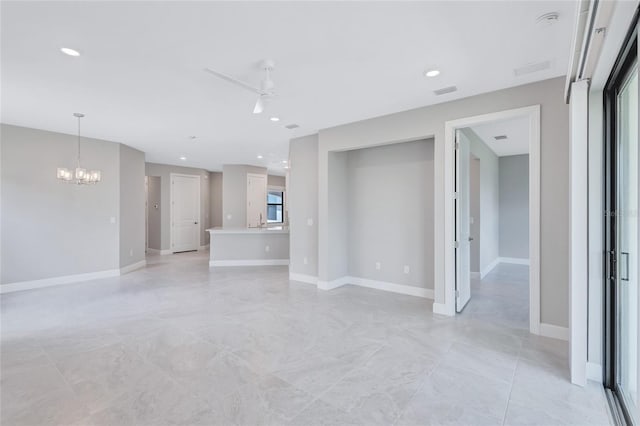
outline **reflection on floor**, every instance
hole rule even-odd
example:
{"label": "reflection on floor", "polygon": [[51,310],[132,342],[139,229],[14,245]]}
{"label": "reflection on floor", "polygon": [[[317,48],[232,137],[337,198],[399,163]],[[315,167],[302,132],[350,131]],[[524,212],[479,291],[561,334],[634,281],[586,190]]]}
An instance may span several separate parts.
{"label": "reflection on floor", "polygon": [[600,386],[593,384],[581,389],[567,381],[567,343],[528,335],[524,329],[483,320],[487,306],[482,303],[457,318],[435,317],[429,300],[349,286],[322,293],[310,285],[288,281],[286,267],[208,270],[206,252],[152,258],[147,269],[116,278],[2,296],[1,385],[2,425],[87,425],[242,424],[334,425],[501,424],[607,424],[606,404]]}

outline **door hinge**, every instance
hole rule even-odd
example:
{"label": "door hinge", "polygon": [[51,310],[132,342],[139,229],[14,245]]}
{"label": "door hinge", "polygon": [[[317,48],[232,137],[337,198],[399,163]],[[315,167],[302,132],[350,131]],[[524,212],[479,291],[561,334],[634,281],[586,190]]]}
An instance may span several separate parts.
{"label": "door hinge", "polygon": [[454,243],[454,248],[459,248],[459,243],[460,242],[456,241]]}
{"label": "door hinge", "polygon": [[460,294],[459,290],[455,290],[455,297],[458,298],[459,298]]}
{"label": "door hinge", "polygon": [[458,193],[457,191],[453,193],[453,198],[456,199],[458,198]]}
{"label": "door hinge", "polygon": [[459,150],[460,146],[459,142],[455,142],[454,144],[454,148],[455,150]]}

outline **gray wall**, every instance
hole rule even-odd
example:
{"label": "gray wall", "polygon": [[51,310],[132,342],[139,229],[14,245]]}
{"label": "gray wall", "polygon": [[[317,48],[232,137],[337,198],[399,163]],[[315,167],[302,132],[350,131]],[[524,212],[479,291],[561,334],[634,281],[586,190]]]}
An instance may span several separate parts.
{"label": "gray wall", "polygon": [[528,259],[529,254],[529,155],[520,155],[499,157],[499,196],[500,218],[499,234],[500,238],[500,257],[506,257]]}
{"label": "gray wall", "polygon": [[[444,187],[443,177],[444,139],[445,121],[510,109],[536,105],[541,105],[541,248],[540,252],[541,280],[541,322],[566,327],[568,323],[568,269],[569,169],[568,150],[569,128],[569,110],[563,99],[564,77],[552,79],[393,114],[319,131],[318,166],[318,180],[319,218],[318,241],[307,241],[305,246],[318,244],[319,278],[327,275],[330,254],[341,241],[332,241],[329,231],[334,226],[329,217],[329,152],[349,150],[401,141],[413,140],[429,137],[435,138],[434,159],[434,194],[440,198]],[[444,239],[444,231],[440,225],[444,220],[444,206],[437,199],[434,215],[436,237]],[[444,286],[435,287],[436,302],[444,303]],[[436,269],[435,283],[444,282],[443,269]]]}
{"label": "gray wall", "polygon": [[161,207],[162,203],[161,196],[161,178],[156,176],[148,176],[148,240],[149,248],[157,250],[161,250],[162,245],[161,241],[162,227],[162,212]]}
{"label": "gray wall", "polygon": [[283,189],[286,185],[286,180],[285,176],[269,175],[268,176],[268,180],[267,185],[270,186],[283,187]]}
{"label": "gray wall", "polygon": [[470,153],[480,160],[480,215],[482,219],[480,223],[479,266],[478,272],[484,272],[499,256],[499,225],[500,221],[499,212],[499,158],[470,128],[466,128],[461,130],[463,143],[470,143]]}
{"label": "gray wall", "polygon": [[482,238],[480,230],[481,222],[482,218],[480,208],[480,191],[481,177],[480,173],[481,165],[480,160],[472,155],[470,159],[470,215],[473,219],[473,223],[470,224],[470,234],[474,239],[471,243],[471,247],[470,270],[473,272],[480,272],[480,247]]}
{"label": "gray wall", "polygon": [[[214,242],[211,246],[210,259],[215,261],[228,260],[283,260],[289,258],[289,234],[269,231],[246,233],[214,233],[212,237]],[[270,251],[265,251],[268,245]]]}
{"label": "gray wall", "polygon": [[223,165],[223,188],[222,195],[223,217],[223,228],[246,228],[247,222],[246,214],[247,200],[247,173],[261,174],[267,175],[267,168],[245,165]]}
{"label": "gray wall", "polygon": [[334,243],[330,252],[326,280],[323,276],[321,280],[331,281],[348,275],[349,270],[348,247],[349,242],[348,235],[348,202],[349,198],[348,187],[346,184],[348,177],[348,152],[330,152],[328,159],[328,180],[329,194],[327,206],[332,227],[328,229],[331,241]]}
{"label": "gray wall", "polygon": [[120,245],[120,268],[129,265],[145,260],[145,154],[141,151],[119,144],[120,168],[120,237],[119,241]]}
{"label": "gray wall", "polygon": [[[348,275],[356,277],[433,289],[433,250],[434,246],[433,229],[433,140],[425,140],[350,151],[347,155],[348,231]],[[410,274],[403,273],[404,265],[410,266]],[[381,262],[381,269],[376,271],[375,262]]]}
{"label": "gray wall", "polygon": [[222,227],[223,223],[223,209],[222,204],[223,182],[223,176],[222,172],[209,172],[210,192],[210,220],[209,227]]}
{"label": "gray wall", "polygon": [[312,135],[291,140],[289,151],[290,165],[287,200],[289,210],[290,242],[290,264],[289,269],[291,273],[303,274],[315,277],[318,273],[317,263],[318,249],[317,243],[318,239],[317,231],[318,213],[318,135]]}
{"label": "gray wall", "polygon": [[0,128],[1,172],[1,215],[2,275],[0,279],[3,284],[114,269],[119,268],[119,161],[119,144],[94,139],[82,138],[82,165],[88,168],[96,168],[102,170],[102,183],[89,186],[79,186],[62,183],[56,179],[56,168],[61,167],[74,167],[76,154],[76,136],[2,124]]}
{"label": "gray wall", "polygon": [[201,169],[152,163],[146,163],[146,175],[149,176],[161,177],[161,250],[170,250],[170,174],[175,173],[201,176],[200,177],[201,198],[200,203],[201,208],[200,233],[200,245],[203,246],[209,243],[209,233],[205,231],[209,226],[210,195],[209,180],[209,172]]}

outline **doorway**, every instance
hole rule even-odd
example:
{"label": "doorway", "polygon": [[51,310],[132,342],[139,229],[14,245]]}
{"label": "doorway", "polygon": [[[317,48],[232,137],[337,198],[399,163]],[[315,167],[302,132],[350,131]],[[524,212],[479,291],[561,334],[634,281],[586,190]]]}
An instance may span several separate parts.
{"label": "doorway", "polygon": [[171,253],[199,250],[200,242],[200,176],[196,175],[176,174],[171,172],[170,177],[171,181],[170,192]]}
{"label": "doorway", "polygon": [[[455,312],[461,312],[473,297],[472,278],[482,277],[502,263],[509,264],[505,269],[522,269],[528,289],[525,296],[528,301],[528,330],[539,335],[540,323],[539,257],[540,228],[540,106],[527,107],[450,121],[445,124],[445,153],[450,152],[450,162],[445,162],[445,191],[450,193],[452,202],[445,205],[445,240],[450,241],[454,250],[445,251],[445,299],[447,307]],[[493,179],[497,182],[499,178],[497,155],[494,168],[481,158],[475,163],[474,156],[478,158],[477,151],[471,155],[470,140],[476,132],[468,132],[468,128],[490,127],[502,122],[525,123],[523,142],[528,152],[510,152],[507,156],[528,154],[524,160],[528,168],[526,185],[528,192],[525,210],[529,220],[518,228],[525,233],[521,239],[527,250],[523,257],[500,256],[499,247],[498,207],[499,199],[497,183],[489,198],[495,209],[495,213],[479,213],[479,227],[488,230],[479,234],[479,242],[483,245],[477,252],[481,266],[472,276],[470,269],[474,262],[473,249],[477,236],[470,233],[477,218],[471,214],[473,198],[470,193],[470,177],[473,172],[474,165],[480,168],[479,184],[486,187],[487,181],[482,171],[493,169]],[[509,139],[507,134],[506,146],[509,150]]]}
{"label": "doorway", "polygon": [[605,209],[606,278],[605,283],[606,312],[605,339],[605,386],[613,408],[614,416],[624,419],[625,424],[637,424],[640,420],[640,402],[638,388],[640,377],[638,362],[638,344],[640,325],[638,311],[640,300],[639,288],[640,278],[640,229],[638,218],[640,190],[639,162],[640,158],[638,127],[639,116],[638,67],[638,13],[636,12],[634,28],[629,34],[605,89],[606,160]]}

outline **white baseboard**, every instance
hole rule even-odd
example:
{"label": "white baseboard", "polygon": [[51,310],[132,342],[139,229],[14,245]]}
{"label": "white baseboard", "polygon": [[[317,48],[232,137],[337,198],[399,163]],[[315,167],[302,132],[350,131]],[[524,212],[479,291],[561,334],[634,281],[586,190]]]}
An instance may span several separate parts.
{"label": "white baseboard", "polygon": [[209,249],[210,245],[211,244],[206,244],[208,245],[203,245],[199,247],[198,251],[205,251]]}
{"label": "white baseboard", "polygon": [[349,278],[350,277],[346,276],[335,280],[329,281],[323,281],[319,280],[317,281],[317,285],[318,289],[323,290],[330,290],[349,284]]}
{"label": "white baseboard", "polygon": [[30,290],[74,283],[112,277],[120,276],[120,269],[114,269],[103,271],[62,276],[36,280],[17,282],[0,285],[0,294],[10,293],[12,292]]}
{"label": "white baseboard", "polygon": [[568,341],[569,339],[569,329],[566,327],[562,327],[550,324],[544,323],[540,323],[539,330],[539,334],[542,336]]}
{"label": "white baseboard", "polygon": [[530,262],[528,258],[521,258],[503,257],[499,257],[498,259],[500,263],[518,264],[521,265],[530,265]]}
{"label": "white baseboard", "polygon": [[432,309],[434,314],[437,314],[447,316],[451,316],[455,314],[450,312],[449,311],[446,304],[438,303],[434,302],[433,305]]}
{"label": "white baseboard", "polygon": [[290,272],[289,275],[289,280],[294,281],[296,281],[306,283],[314,285],[317,285],[318,281],[318,277],[309,275]]}
{"label": "white baseboard", "polygon": [[587,362],[587,379],[595,382],[602,383],[603,381],[603,368],[601,364],[591,362]]}
{"label": "white baseboard", "polygon": [[246,260],[242,260],[210,260],[209,265],[210,267],[233,266],[285,266],[289,265],[289,259],[252,259]]}
{"label": "white baseboard", "polygon": [[119,269],[121,275],[123,275],[132,271],[146,267],[146,260],[143,260]]}
{"label": "white baseboard", "polygon": [[402,294],[425,298],[432,299],[434,298],[434,294],[433,290],[419,287],[386,282],[356,277],[348,277],[348,283],[354,285],[369,288],[385,291]]}
{"label": "white baseboard", "polygon": [[500,262],[500,258],[496,258],[483,269],[480,273],[480,278],[482,279],[496,267]]}
{"label": "white baseboard", "polygon": [[172,254],[172,251],[170,250],[161,250],[149,248],[147,248],[147,252],[148,254],[167,255]]}

